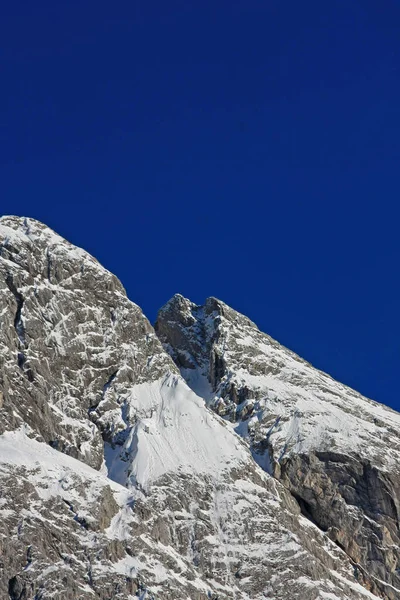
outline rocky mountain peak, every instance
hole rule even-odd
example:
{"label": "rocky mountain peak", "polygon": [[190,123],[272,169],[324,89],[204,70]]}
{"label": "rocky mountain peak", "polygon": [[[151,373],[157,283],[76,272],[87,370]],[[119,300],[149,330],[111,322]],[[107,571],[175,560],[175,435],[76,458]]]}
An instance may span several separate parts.
{"label": "rocky mountain peak", "polygon": [[[393,549],[400,542],[398,518],[400,471],[400,416],[392,410],[362,396],[323,373],[258,329],[249,319],[213,298],[200,307],[181,297],[178,303],[172,303],[167,311],[160,309],[155,330],[191,388],[207,400],[209,406],[231,424],[232,429],[246,441],[256,462],[287,487],[298,501],[304,514],[340,545],[354,561],[383,581],[400,590],[400,578],[397,566],[400,556],[396,549],[394,558]],[[388,530],[390,542],[383,542]],[[386,594],[388,588],[381,584]]]}
{"label": "rocky mountain peak", "polygon": [[[1,430],[13,429],[24,423],[30,426],[36,437],[97,468],[103,461],[101,432],[92,422],[102,425],[104,408],[114,412],[114,420],[109,437],[125,427],[113,389],[123,383],[155,379],[167,370],[175,371],[174,365],[164,352],[150,324],[138,306],[129,301],[120,281],[86,252],[74,246],[37,221],[25,218],[3,217],[0,221],[0,311],[3,316],[2,326],[3,338],[0,356],[3,400]],[[104,432],[111,427],[107,423]]]}
{"label": "rocky mountain peak", "polygon": [[138,306],[129,300],[120,281],[86,252],[76,247],[39,222],[29,218],[3,217],[0,221],[0,597],[15,600],[136,600],[331,600],[395,599],[398,592],[399,416],[329,378],[258,330],[252,321],[213,297],[199,307],[178,294],[160,310],[155,331]]}
{"label": "rocky mountain peak", "polygon": [[[246,317],[242,315],[217,298],[211,297],[207,299],[203,305],[197,305],[179,294],[177,294],[160,309],[155,327],[158,336],[176,363],[180,368],[197,370],[196,376],[208,380],[215,389],[217,385],[218,371],[218,358],[223,355],[218,351],[218,341],[223,335],[224,327],[248,326],[258,330],[257,326]],[[210,361],[210,354],[214,351],[215,356]]]}

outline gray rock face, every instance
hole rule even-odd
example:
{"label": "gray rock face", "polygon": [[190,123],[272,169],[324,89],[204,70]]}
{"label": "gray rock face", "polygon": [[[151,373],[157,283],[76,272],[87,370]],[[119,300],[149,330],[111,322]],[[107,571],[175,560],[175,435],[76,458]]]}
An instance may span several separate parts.
{"label": "gray rock face", "polygon": [[[120,282],[88,255],[33,219],[3,217],[0,226],[0,598],[15,600],[135,599],[174,600],[356,600],[394,597],[392,588],[377,585],[377,567],[383,563],[388,570],[380,577],[387,582],[396,569],[395,510],[382,490],[384,482],[392,499],[397,478],[372,463],[366,451],[362,469],[356,455],[351,467],[321,453],[301,453],[289,444],[279,461],[272,442],[278,426],[274,411],[252,428],[250,422],[258,410],[254,391],[254,408],[233,374],[226,380],[228,351],[222,331],[218,340],[210,334],[225,319],[219,313],[220,305],[238,329],[255,325],[217,301],[209,300],[207,310],[178,308],[192,305],[180,297],[165,309],[157,329],[177,364],[196,374],[197,396],[187,385],[140,309],[127,298]],[[319,523],[335,487],[334,473],[347,507],[353,494],[354,507],[368,519],[364,504],[369,501],[375,529],[363,523],[352,540],[344,535],[355,528],[356,517],[339,503],[335,531],[328,521]],[[235,425],[253,430],[251,446],[261,464],[265,458],[263,428],[270,418],[275,424],[268,443],[269,459],[281,481],[274,478],[256,463],[245,440],[234,431]],[[304,462],[309,459],[314,479],[310,486],[315,498],[295,490],[306,490]],[[360,559],[347,548],[352,542],[355,554],[368,529],[368,548]],[[250,369],[253,359],[248,357],[248,344],[242,357],[237,354],[237,364]],[[377,545],[373,536],[381,536],[382,552],[372,561],[368,552]],[[203,397],[222,415],[230,415],[234,423],[207,409]],[[387,567],[389,536],[393,543],[392,567]],[[211,356],[210,381],[204,375]],[[344,484],[339,469],[343,468],[348,479]],[[263,402],[263,390],[257,390],[257,398]],[[382,510],[382,523],[373,511]],[[213,389],[221,392],[215,402]]]}
{"label": "gray rock face", "polygon": [[177,294],[160,311],[156,325],[158,336],[191,387],[206,398],[210,407],[232,424],[233,429],[247,440],[256,461],[283,484],[298,501],[303,513],[344,550],[357,567],[370,574],[375,582],[375,589],[390,599],[400,597],[400,537],[399,524],[400,484],[400,415],[381,405],[365,398],[321,372],[262,332],[250,320],[214,298],[208,299],[204,306],[198,306]]}
{"label": "gray rock face", "polygon": [[[43,225],[32,220],[7,217],[0,220],[0,309],[1,319],[0,362],[2,405],[1,431],[14,429],[25,423],[31,427],[36,438],[97,468],[101,466],[103,459],[102,429],[107,428],[106,436],[112,440],[126,426],[121,415],[123,411],[111,389],[121,385],[155,380],[168,369],[174,370],[174,366],[162,349],[150,325],[138,307],[127,299],[121,283],[87,253],[71,245]],[[114,419],[103,424],[102,417],[105,410],[114,412]]]}

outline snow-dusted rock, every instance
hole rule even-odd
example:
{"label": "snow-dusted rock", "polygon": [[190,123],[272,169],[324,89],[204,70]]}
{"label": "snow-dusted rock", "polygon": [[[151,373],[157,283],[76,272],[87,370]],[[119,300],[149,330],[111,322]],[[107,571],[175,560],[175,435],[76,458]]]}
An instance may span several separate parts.
{"label": "snow-dusted rock", "polygon": [[[119,281],[82,250],[78,249],[35,220],[4,216],[0,222],[0,597],[13,600],[140,599],[175,600],[358,600],[375,598],[380,589],[367,570],[356,566],[333,540],[301,513],[301,507],[290,491],[256,464],[245,440],[236,433],[231,423],[212,412],[204,402],[211,387],[200,368],[197,372],[197,395],[187,385],[139,308],[128,299]],[[217,347],[210,384],[218,387],[223,377],[223,357]],[[243,419],[259,408],[246,396],[240,413]],[[178,353],[183,343],[179,336],[174,342]],[[206,326],[212,328],[215,315],[211,314]],[[185,367],[191,368],[189,348]],[[386,598],[395,597],[388,587]],[[194,321],[188,312],[189,326]]]}
{"label": "snow-dusted rock", "polygon": [[23,423],[30,425],[36,438],[97,468],[101,466],[103,459],[103,436],[111,440],[121,431],[126,430],[124,399],[114,393],[114,388],[157,379],[169,369],[173,371],[175,367],[163,351],[150,325],[138,306],[129,301],[120,282],[87,253],[73,246],[37,221],[4,216],[0,221],[0,313],[1,317],[0,364],[2,399],[2,417],[0,431],[17,428]]}
{"label": "snow-dusted rock", "polygon": [[198,306],[177,294],[160,310],[156,326],[158,335],[191,387],[206,399],[209,405],[229,422],[234,430],[248,441],[256,461],[285,485],[298,500],[303,512],[345,550],[352,560],[372,574],[384,593],[398,597],[400,593],[400,542],[399,519],[400,497],[400,415],[386,407],[370,400],[332,379],[259,330],[254,323],[215,298],[209,298],[203,306]]}

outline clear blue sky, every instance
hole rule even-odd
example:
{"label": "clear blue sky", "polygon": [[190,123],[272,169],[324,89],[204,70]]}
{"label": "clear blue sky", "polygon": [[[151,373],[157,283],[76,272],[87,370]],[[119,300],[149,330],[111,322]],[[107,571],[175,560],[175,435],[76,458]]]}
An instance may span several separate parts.
{"label": "clear blue sky", "polygon": [[93,254],[122,280],[131,299],[140,304],[152,321],[158,308],[177,291],[200,303],[209,295],[217,296],[252,318],[261,328],[321,368],[373,398],[400,409],[399,382],[399,221],[397,211],[400,188],[400,2],[388,0],[336,0],[330,2],[287,0],[120,1],[3,2],[0,24],[0,157],[1,213],[36,217]]}

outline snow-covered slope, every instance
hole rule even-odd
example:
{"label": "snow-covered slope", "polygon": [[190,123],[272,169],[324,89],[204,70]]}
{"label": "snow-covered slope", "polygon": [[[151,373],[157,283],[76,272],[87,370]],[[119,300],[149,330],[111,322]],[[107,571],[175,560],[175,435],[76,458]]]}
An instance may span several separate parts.
{"label": "snow-covered slope", "polygon": [[22,429],[0,435],[0,478],[3,488],[0,511],[2,517],[0,526],[3,573],[5,577],[1,588],[2,598],[53,598],[71,600],[79,598],[123,599],[146,598],[192,599],[221,598],[286,598],[307,599],[339,598],[356,600],[377,598],[356,582],[351,568],[338,548],[287,504],[272,481],[246,469],[235,472],[235,477],[199,476],[183,472],[163,474],[146,495],[119,485],[85,464],[32,439]]}
{"label": "snow-covered slope", "polygon": [[[301,513],[301,507],[290,491],[255,462],[246,441],[236,434],[232,425],[207,407],[203,392],[199,395],[189,388],[140,309],[127,298],[120,282],[84,251],[76,248],[36,220],[5,216],[0,221],[0,507],[2,518],[0,528],[0,597],[13,600],[82,599],[231,600],[358,600],[375,597],[383,589],[362,566],[356,567],[343,550]],[[384,597],[395,598],[388,586]]]}
{"label": "snow-covered slope", "polygon": [[191,387],[206,398],[209,406],[225,418],[236,432],[246,439],[257,462],[287,486],[299,500],[304,512],[344,548],[354,561],[362,564],[377,577],[398,588],[396,593],[400,595],[400,579],[397,565],[400,560],[398,514],[400,503],[400,415],[386,407],[367,399],[323,373],[259,330],[255,324],[220,301],[210,297],[203,306],[198,306],[177,294],[160,311],[156,326],[159,337]]}
{"label": "snow-covered slope", "polygon": [[159,313],[157,328],[160,337],[194,390],[205,396],[217,412],[235,422],[246,416],[246,427],[240,431],[245,435],[253,434],[263,440],[267,434],[274,459],[279,463],[285,456],[309,451],[314,449],[354,454],[362,453],[364,457],[389,470],[400,466],[400,414],[359,394],[320,371],[261,331],[247,318],[216,299],[209,298],[204,307],[197,306],[177,294]]}
{"label": "snow-covered slope", "polygon": [[165,473],[192,473],[217,476],[232,469],[244,466],[248,463],[248,455],[244,446],[238,439],[233,438],[230,430],[217,421],[209,411],[205,410],[204,401],[195,395],[180,377],[174,374],[168,374],[161,382],[143,383],[133,387],[129,401],[129,407],[135,412],[135,422],[123,445],[124,451],[129,458],[128,464],[120,460],[120,449],[115,453],[110,443],[106,445],[106,462],[110,477],[116,481],[145,489]]}

